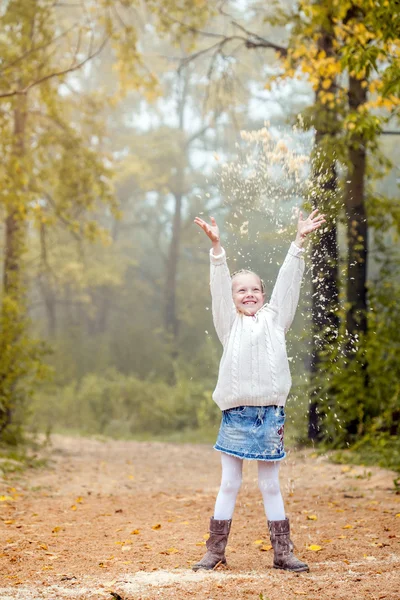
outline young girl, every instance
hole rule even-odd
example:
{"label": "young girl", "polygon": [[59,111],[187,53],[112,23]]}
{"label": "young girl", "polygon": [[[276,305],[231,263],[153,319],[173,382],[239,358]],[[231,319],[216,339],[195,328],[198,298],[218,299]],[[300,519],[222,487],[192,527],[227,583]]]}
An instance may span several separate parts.
{"label": "young girl", "polygon": [[275,284],[269,304],[265,304],[265,285],[258,275],[250,271],[242,270],[230,275],[227,265],[225,252],[220,243],[220,234],[215,219],[211,217],[211,226],[197,216],[194,221],[205,232],[212,242],[210,254],[210,283],[214,324],[223,349],[216,389],[213,394],[213,399],[222,411],[222,421],[214,448],[221,452],[222,479],[209,529],[210,536],[206,543],[207,551],[204,557],[191,568],[196,571],[200,569],[212,570],[221,563],[226,564],[225,552],[237,495],[241,486],[243,459],[258,460],[258,480],[267,519],[274,556],[274,567],[297,572],[309,570],[308,565],[294,556],[290,533],[289,520],[286,516],[279,483],[279,463],[286,456],[283,443],[286,401],[291,385],[291,379],[286,351],[285,336],[293,320],[299,297],[300,286],[304,270],[303,245],[306,236],[320,227],[326,220],[315,209],[306,220],[299,212],[296,238],[290,247]]}

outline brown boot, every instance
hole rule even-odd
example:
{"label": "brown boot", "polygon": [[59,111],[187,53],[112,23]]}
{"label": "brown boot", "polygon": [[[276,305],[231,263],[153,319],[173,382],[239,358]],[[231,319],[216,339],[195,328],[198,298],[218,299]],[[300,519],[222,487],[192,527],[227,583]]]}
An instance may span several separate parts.
{"label": "brown boot", "polygon": [[201,569],[210,570],[214,569],[219,564],[226,564],[225,551],[231,526],[232,520],[216,520],[211,516],[209,529],[210,537],[206,542],[207,552],[201,560],[191,568],[195,571]]}
{"label": "brown boot", "polygon": [[286,519],[278,521],[268,521],[271,542],[274,552],[274,568],[276,568],[298,572],[309,571],[309,568],[307,564],[302,562],[293,555],[293,545],[290,539],[290,526],[288,517]]}

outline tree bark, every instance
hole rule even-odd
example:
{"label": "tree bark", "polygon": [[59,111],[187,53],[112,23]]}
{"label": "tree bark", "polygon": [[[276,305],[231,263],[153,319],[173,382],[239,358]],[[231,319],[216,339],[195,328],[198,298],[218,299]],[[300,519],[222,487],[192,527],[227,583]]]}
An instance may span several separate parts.
{"label": "tree bark", "polygon": [[23,191],[16,180],[23,174],[20,162],[24,155],[25,149],[26,100],[26,96],[20,96],[16,101],[16,106],[14,110],[14,130],[13,167],[16,172],[14,178],[16,188],[11,191],[14,197],[7,207],[5,223],[5,240],[4,257],[3,280],[3,289],[4,295],[15,295],[19,299],[21,284],[21,257],[24,248],[25,234],[25,230],[24,207],[19,204],[24,201],[22,197]]}
{"label": "tree bark", "polygon": [[[349,336],[349,346],[356,344],[355,336],[359,333],[363,334],[367,333],[367,290],[366,286],[367,272],[368,246],[367,227],[368,229],[365,200],[366,148],[361,134],[353,137],[349,149],[349,158],[350,166],[345,196],[345,203],[347,222],[348,256],[347,291],[347,299],[349,306],[346,317],[346,323]],[[357,111],[359,107],[366,102],[367,94],[366,89],[362,85],[362,81],[350,76],[348,98],[351,111]],[[350,357],[353,352],[349,352]]]}
{"label": "tree bark", "polygon": [[14,392],[18,377],[15,370],[15,364],[18,359],[18,341],[25,330],[26,306],[22,269],[22,257],[25,247],[25,238],[26,232],[24,186],[20,179],[24,176],[22,162],[25,152],[25,142],[26,108],[27,100],[24,95],[15,99],[14,116],[13,146],[11,160],[9,166],[10,178],[13,183],[10,193],[9,201],[6,207],[3,276],[3,288],[0,325],[1,330],[0,347],[0,353],[2,358],[0,376],[0,435],[12,424],[15,410]]}
{"label": "tree bark", "polygon": [[167,331],[172,334],[174,344],[178,338],[179,330],[179,320],[177,316],[176,297],[178,266],[181,238],[182,216],[182,194],[179,193],[175,195],[175,205],[172,229],[172,233],[167,262],[166,279],[166,293],[165,316],[165,323]]}
{"label": "tree bark", "polygon": [[48,333],[50,338],[54,338],[56,334],[57,326],[56,295],[50,277],[50,270],[48,264],[47,255],[46,232],[45,224],[41,223],[40,228],[41,256],[41,262],[39,276],[39,284],[44,301],[47,317]]}
{"label": "tree bark", "polygon": [[[316,114],[315,125],[316,131],[315,146],[319,159],[315,158],[314,167],[314,177],[318,191],[318,198],[313,200],[314,206],[319,209],[321,213],[327,214],[328,220],[325,231],[319,234],[318,241],[313,243],[311,252],[312,266],[312,324],[313,332],[310,370],[311,374],[311,388],[308,427],[308,436],[310,440],[318,441],[321,437],[320,390],[318,379],[322,353],[326,351],[327,347],[337,340],[339,323],[338,312],[338,274],[337,219],[338,208],[336,205],[338,192],[335,160],[333,156],[326,156],[321,147],[326,138],[330,139],[333,146],[337,122],[335,112],[320,101],[320,94],[327,92],[321,86],[316,95]],[[325,52],[328,56],[333,54],[333,35],[325,30],[319,41],[319,50]],[[333,81],[328,91],[334,93],[335,89],[335,82]]]}

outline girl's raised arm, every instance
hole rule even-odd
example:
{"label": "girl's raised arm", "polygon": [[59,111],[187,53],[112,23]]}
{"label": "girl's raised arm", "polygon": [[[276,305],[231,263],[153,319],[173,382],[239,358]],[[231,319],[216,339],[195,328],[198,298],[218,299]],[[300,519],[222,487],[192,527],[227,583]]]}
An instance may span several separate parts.
{"label": "girl's raised arm", "polygon": [[218,225],[213,217],[211,217],[211,226],[198,216],[193,221],[202,228],[213,244],[210,252],[210,287],[212,299],[212,312],[214,325],[218,336],[222,344],[225,345],[230,333],[231,328],[236,314],[236,309],[232,297],[232,286],[230,273],[227,265],[225,252],[220,243],[220,235]]}
{"label": "girl's raised arm", "polygon": [[299,211],[296,240],[291,245],[284,262],[279,272],[278,277],[271,296],[270,305],[277,310],[278,314],[279,323],[286,333],[291,326],[299,300],[300,288],[304,270],[303,250],[302,246],[307,235],[319,228],[325,222],[324,215],[319,215],[318,210],[314,210],[305,220]]}

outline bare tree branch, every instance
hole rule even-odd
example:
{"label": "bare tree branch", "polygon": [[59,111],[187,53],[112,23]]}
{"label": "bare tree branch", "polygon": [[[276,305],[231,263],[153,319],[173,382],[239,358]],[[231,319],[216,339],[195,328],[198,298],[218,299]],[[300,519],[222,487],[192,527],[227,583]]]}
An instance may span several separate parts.
{"label": "bare tree branch", "polygon": [[76,27],[77,23],[76,23],[69,28],[53,38],[48,42],[40,46],[34,47],[27,51],[10,63],[7,64],[0,69],[0,74],[14,66],[19,62],[24,59],[28,56],[38,51],[42,50],[51,45],[69,33],[72,29]]}
{"label": "bare tree branch", "polygon": [[[56,77],[60,77],[74,71],[78,70],[88,62],[92,59],[99,55],[105,46],[109,39],[108,35],[102,42],[98,48],[93,52],[90,48],[90,54],[83,60],[79,63],[71,66],[63,70],[57,72],[51,73],[33,82],[24,88],[20,90],[15,90],[5,93],[0,93],[0,98],[12,97],[18,95],[23,95],[27,94],[29,90],[38,85],[48,80]],[[92,39],[91,44],[92,46]]]}

